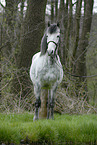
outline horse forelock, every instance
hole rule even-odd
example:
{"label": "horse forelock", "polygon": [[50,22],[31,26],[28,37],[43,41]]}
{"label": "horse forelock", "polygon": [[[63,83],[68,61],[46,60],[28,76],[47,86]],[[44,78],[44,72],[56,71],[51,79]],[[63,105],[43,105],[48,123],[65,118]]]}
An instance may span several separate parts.
{"label": "horse forelock", "polygon": [[49,28],[48,26],[48,32],[51,34],[56,32],[57,30],[57,25],[56,24],[52,24],[52,26],[51,24]]}

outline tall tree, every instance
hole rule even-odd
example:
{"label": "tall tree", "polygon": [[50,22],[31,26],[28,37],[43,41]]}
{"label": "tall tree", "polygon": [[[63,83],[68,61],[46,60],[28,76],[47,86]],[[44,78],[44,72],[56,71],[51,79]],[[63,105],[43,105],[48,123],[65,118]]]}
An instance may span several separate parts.
{"label": "tall tree", "polygon": [[51,0],[51,23],[54,23],[54,2],[55,1]]}
{"label": "tall tree", "polygon": [[76,54],[78,46],[79,38],[80,24],[81,12],[82,0],[78,0],[80,1],[77,1],[76,5],[76,9],[75,20],[75,26],[74,29],[75,27],[74,33],[74,38],[75,36],[74,40],[75,38],[74,42],[73,55],[73,59],[75,59]]}
{"label": "tall tree", "polygon": [[24,32],[21,44],[21,48],[20,53],[19,55],[17,64],[19,68],[24,67],[28,68],[29,67],[31,63],[31,59],[34,54],[38,51],[40,50],[40,44],[42,36],[44,31],[45,25],[45,15],[46,1],[42,0],[29,0],[28,3],[28,7],[24,23]]}
{"label": "tall tree", "polygon": [[3,54],[7,57],[9,57],[10,53],[12,53],[13,46],[12,42],[14,39],[14,35],[15,21],[17,11],[17,7],[18,3],[15,1],[9,0],[5,0],[6,4],[4,10],[5,8],[5,12],[6,18],[5,17],[6,21],[6,25],[4,25],[6,32],[5,30],[6,34],[7,44],[5,48],[3,50]]}
{"label": "tall tree", "polygon": [[21,78],[17,79],[18,83],[17,87],[15,87],[16,91],[22,90],[21,91],[22,96],[25,96],[29,91],[29,74],[28,77],[26,74],[24,77],[24,73],[26,69],[27,71],[27,73],[25,74],[29,73],[29,69],[31,64],[32,58],[32,56],[40,50],[40,44],[42,36],[44,31],[45,25],[45,17],[46,1],[42,0],[29,0],[26,14],[24,22],[23,32],[21,39],[21,46],[20,51],[17,58],[17,65],[18,69],[23,70],[17,75]]}
{"label": "tall tree", "polygon": [[[12,65],[13,61],[13,56],[15,51],[13,50],[15,50],[17,41],[16,40],[17,36],[16,31],[16,22],[19,23],[16,20],[17,17],[18,7],[19,0],[17,1],[18,0],[11,1],[13,0],[5,0],[5,6],[3,6],[0,2],[0,4],[3,8],[4,9],[2,23],[3,23],[2,28],[2,44],[3,44],[1,52],[2,52],[2,56],[0,57],[4,58],[2,60],[3,63],[2,64],[4,63],[7,64],[5,68],[3,65],[2,66],[2,83],[3,81],[2,85],[3,84],[5,83],[6,85],[7,77],[3,77],[5,76],[9,76],[8,75],[7,72],[11,69],[9,69],[11,65],[11,67],[12,69],[14,65]],[[7,75],[5,75],[5,71],[6,73]],[[12,74],[11,75],[12,77]]]}
{"label": "tall tree", "polygon": [[[81,36],[77,50],[76,58],[79,58],[76,65],[76,71],[75,69],[76,74],[80,75],[81,76],[87,76],[86,61],[86,54],[87,50],[86,48],[88,45],[88,35],[90,32],[91,28],[92,18],[93,6],[94,0],[84,0],[84,14],[83,25],[82,29]],[[80,84],[80,85],[77,86],[77,90],[79,91],[78,87],[79,89],[82,85],[81,84],[83,82],[85,83],[85,87],[84,88],[86,92],[87,90],[87,82],[85,77],[80,77],[78,80],[78,84]]]}
{"label": "tall tree", "polygon": [[58,11],[58,0],[55,0],[55,18],[57,21]]}
{"label": "tall tree", "polygon": [[[65,61],[69,62],[68,61],[69,56],[68,55],[69,47],[70,35],[71,29],[72,15],[72,0],[67,1],[69,2],[69,7],[68,20],[67,28],[66,35],[66,42],[65,40],[66,43],[65,48],[66,46],[65,53]],[[66,65],[66,64],[65,63],[65,65]]]}
{"label": "tall tree", "polygon": [[61,37],[60,42],[60,46],[59,55],[60,53],[62,63],[64,64],[65,62],[64,57],[65,59],[65,43],[64,45],[65,38],[65,33],[66,35],[65,31],[66,33],[65,29],[66,31],[66,27],[65,27],[67,23],[68,10],[67,6],[68,8],[67,4],[68,6],[68,0],[66,0],[66,4],[65,6],[64,0],[60,0],[60,5],[58,13],[58,20],[60,23],[60,28],[62,33],[61,34],[61,35],[60,39]]}

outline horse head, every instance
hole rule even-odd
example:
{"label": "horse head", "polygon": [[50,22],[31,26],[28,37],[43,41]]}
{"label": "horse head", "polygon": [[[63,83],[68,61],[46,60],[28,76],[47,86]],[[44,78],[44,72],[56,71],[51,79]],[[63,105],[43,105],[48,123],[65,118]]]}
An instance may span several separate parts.
{"label": "horse head", "polygon": [[48,24],[48,27],[42,39],[41,46],[41,55],[43,55],[47,52],[49,56],[52,56],[53,57],[57,55],[57,52],[59,43],[60,35],[60,30],[58,22],[57,24],[50,24],[52,25]]}

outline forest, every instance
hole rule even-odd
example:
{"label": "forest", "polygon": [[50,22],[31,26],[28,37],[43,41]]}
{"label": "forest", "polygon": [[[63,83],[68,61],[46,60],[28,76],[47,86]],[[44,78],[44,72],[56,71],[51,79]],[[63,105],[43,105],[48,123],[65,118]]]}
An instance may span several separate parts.
{"label": "forest", "polygon": [[31,82],[29,74],[30,67],[32,60],[32,56],[36,53],[40,51],[41,40],[46,29],[48,22],[52,23],[51,24],[59,22],[60,27],[61,31],[59,52],[58,52],[61,60],[64,71],[64,77],[62,82],[57,91],[56,98],[55,107],[55,111],[61,114],[66,113],[74,114],[93,113],[97,113],[97,13],[93,12],[94,8],[94,0],[27,0],[5,0],[5,4],[0,1],[0,48],[1,52],[0,55],[1,69],[0,74],[1,80],[0,105],[0,112],[7,112],[18,113],[26,111],[33,112],[34,108],[35,99],[32,82]]}

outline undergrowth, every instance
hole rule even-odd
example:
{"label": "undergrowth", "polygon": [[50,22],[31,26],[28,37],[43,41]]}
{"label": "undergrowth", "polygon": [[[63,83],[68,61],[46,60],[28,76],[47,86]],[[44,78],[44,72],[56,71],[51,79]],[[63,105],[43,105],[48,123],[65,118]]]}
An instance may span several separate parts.
{"label": "undergrowth", "polygon": [[8,145],[7,144],[13,143],[17,145],[20,144],[33,144],[31,143],[37,144],[52,145],[56,144],[60,145],[65,144],[79,145],[86,144],[96,145],[97,143],[97,115],[60,115],[56,114],[55,116],[55,120],[39,120],[35,122],[33,122],[33,114],[27,113],[23,113],[25,114],[0,114],[0,144],[4,143],[4,144]]}

